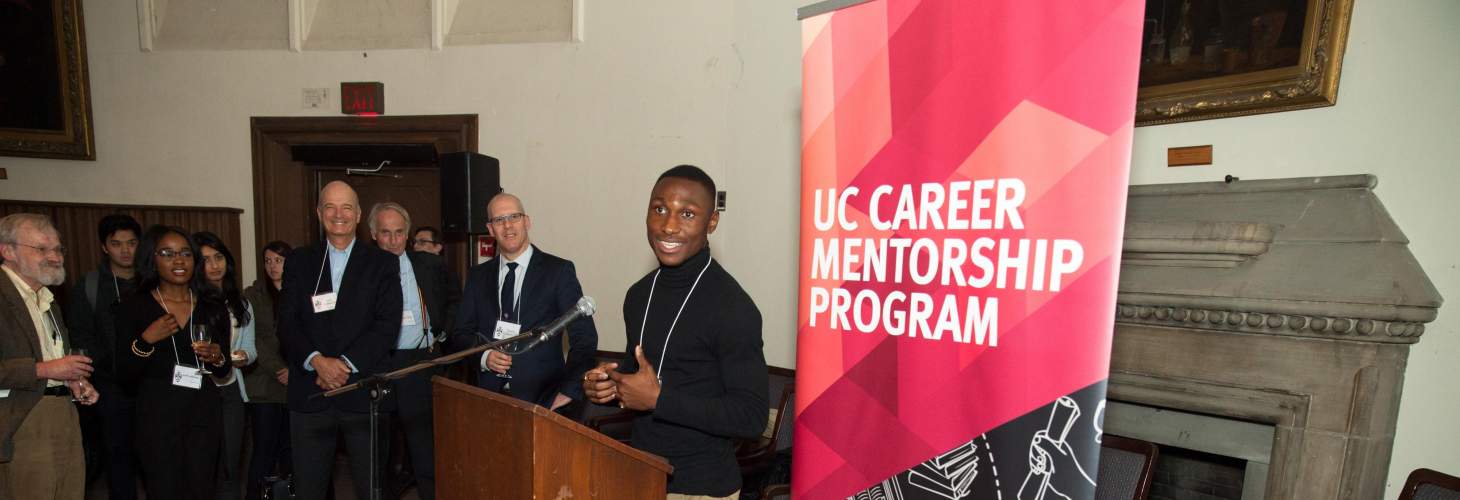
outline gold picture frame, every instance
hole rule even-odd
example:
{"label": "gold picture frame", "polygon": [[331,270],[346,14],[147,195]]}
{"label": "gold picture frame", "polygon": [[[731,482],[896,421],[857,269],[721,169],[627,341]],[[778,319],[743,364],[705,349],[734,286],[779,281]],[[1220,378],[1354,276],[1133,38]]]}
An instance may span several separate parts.
{"label": "gold picture frame", "polygon": [[32,0],[16,2],[4,2],[0,7],[0,30],[8,35],[0,38],[0,61],[4,61],[4,67],[0,67],[0,116],[0,155],[81,160],[95,160],[95,151],[84,24],[80,0]]}
{"label": "gold picture frame", "polygon": [[[1135,120],[1137,126],[1155,125],[1334,106],[1354,0],[1149,0],[1142,44],[1141,72]],[[1215,15],[1193,14],[1202,8],[1219,12]],[[1180,7],[1157,12],[1153,8],[1174,6]],[[1192,21],[1207,18],[1207,25]]]}

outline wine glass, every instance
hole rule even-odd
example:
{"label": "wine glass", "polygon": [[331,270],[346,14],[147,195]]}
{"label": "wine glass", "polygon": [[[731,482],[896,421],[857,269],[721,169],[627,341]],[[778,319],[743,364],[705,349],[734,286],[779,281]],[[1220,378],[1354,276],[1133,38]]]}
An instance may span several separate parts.
{"label": "wine glass", "polygon": [[[211,336],[206,324],[194,323],[191,329],[191,345],[195,350],[205,347],[211,343]],[[201,375],[207,373],[200,359],[198,371]]]}
{"label": "wine glass", "polygon": [[[69,355],[84,356],[90,357],[89,350],[81,347],[69,347],[66,352],[68,356]],[[71,399],[72,402],[79,402],[82,400],[79,399],[77,394],[73,392]]]}

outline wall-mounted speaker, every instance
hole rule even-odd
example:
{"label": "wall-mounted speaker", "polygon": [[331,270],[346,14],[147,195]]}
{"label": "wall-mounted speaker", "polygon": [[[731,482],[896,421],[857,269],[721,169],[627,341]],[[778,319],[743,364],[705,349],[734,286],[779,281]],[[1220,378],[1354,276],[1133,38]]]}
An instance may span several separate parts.
{"label": "wall-mounted speaker", "polygon": [[495,195],[501,191],[499,162],[496,158],[472,152],[456,152],[439,155],[442,230],[446,232],[477,234],[487,232],[487,202]]}

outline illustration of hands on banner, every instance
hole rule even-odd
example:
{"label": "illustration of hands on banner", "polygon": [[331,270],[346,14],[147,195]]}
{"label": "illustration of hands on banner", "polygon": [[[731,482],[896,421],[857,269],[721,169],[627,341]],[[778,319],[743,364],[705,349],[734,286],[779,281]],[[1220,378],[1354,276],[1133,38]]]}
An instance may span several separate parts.
{"label": "illustration of hands on banner", "polygon": [[979,499],[1002,500],[1083,500],[1094,497],[1104,404],[1104,383],[1099,383],[1038,407],[1010,422],[872,485],[846,498],[850,500],[962,500]]}
{"label": "illustration of hands on banner", "polygon": [[[1095,482],[1079,463],[1078,456],[1067,439],[1081,412],[1077,403],[1072,398],[1062,397],[1053,404],[1046,428],[1035,433],[1029,448],[1029,470],[1017,496],[1021,500],[1048,500],[1054,498],[1070,500],[1070,496],[1060,491],[1053,480],[1057,475],[1062,478],[1067,475],[1077,477],[1093,486]],[[1069,478],[1060,482],[1069,482]]]}

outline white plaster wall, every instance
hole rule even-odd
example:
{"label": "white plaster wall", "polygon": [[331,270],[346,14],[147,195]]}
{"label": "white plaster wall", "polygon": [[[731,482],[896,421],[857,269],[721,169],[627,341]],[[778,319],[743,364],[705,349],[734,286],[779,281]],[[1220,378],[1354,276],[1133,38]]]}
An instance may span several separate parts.
{"label": "white plaster wall", "polygon": [[[793,364],[798,159],[799,35],[794,2],[676,2],[588,3],[584,43],[515,44],[423,50],[320,51],[139,51],[134,2],[85,1],[97,152],[97,162],[0,158],[10,178],[0,182],[0,198],[243,207],[243,245],[254,248],[249,127],[250,116],[338,116],[337,88],[340,81],[384,81],[389,115],[475,113],[480,119],[480,151],[502,159],[504,186],[522,196],[534,222],[533,238],[543,249],[576,261],[586,293],[599,299],[601,347],[620,350],[625,344],[620,310],[624,288],[654,267],[641,224],[650,188],[660,171],[685,162],[704,167],[729,194],[730,205],[711,243],[719,257],[758,301],[764,315],[768,362],[782,367]],[[329,87],[333,100],[321,110],[301,109],[301,88]]]}
{"label": "white plaster wall", "polygon": [[[791,366],[794,359],[799,117],[799,29],[793,10],[808,1],[700,2],[655,1],[587,2],[585,42],[357,52],[213,51],[139,52],[134,2],[85,0],[98,161],[86,162],[0,158],[11,179],[0,182],[0,198],[243,207],[243,244],[254,247],[248,117],[335,115],[337,100],[321,111],[300,110],[300,88],[329,87],[334,95],[340,81],[384,81],[390,115],[475,113],[481,116],[480,150],[503,160],[505,186],[522,195],[534,220],[533,237],[545,249],[576,261],[586,293],[599,299],[601,346],[609,350],[624,346],[621,300],[624,288],[654,266],[640,222],[654,176],[676,163],[693,163],[706,168],[729,194],[729,207],[712,242],[716,254],[756,299],[765,319],[766,355],[772,365]],[[1379,195],[1412,242],[1410,247],[1444,296],[1460,301],[1460,236],[1453,221],[1460,209],[1454,159],[1460,155],[1460,32],[1450,25],[1460,17],[1460,4],[1450,0],[1407,0],[1357,3],[1337,107],[1296,112],[1137,129],[1132,179],[1135,184],[1215,180],[1228,173],[1247,179],[1363,173],[1380,176]],[[1408,471],[1423,466],[1460,474],[1460,429],[1450,423],[1460,409],[1454,381],[1460,380],[1460,312],[1450,305],[1412,351],[1387,495],[1392,499]],[[1214,144],[1215,166],[1164,168],[1165,147]]]}

